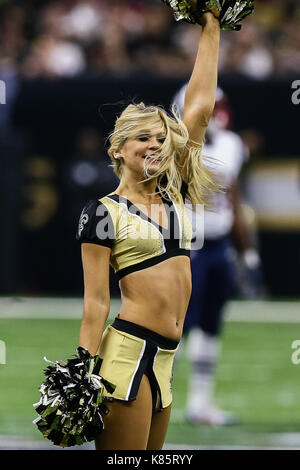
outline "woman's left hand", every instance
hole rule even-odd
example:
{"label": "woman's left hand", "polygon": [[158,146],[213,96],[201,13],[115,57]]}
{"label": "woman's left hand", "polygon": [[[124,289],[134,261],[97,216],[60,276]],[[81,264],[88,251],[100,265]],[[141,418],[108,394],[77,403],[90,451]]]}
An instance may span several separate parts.
{"label": "woman's left hand", "polygon": [[220,24],[219,20],[213,13],[209,11],[210,12],[205,12],[204,15],[203,13],[199,19],[199,23],[200,23],[202,27],[204,27],[209,24],[216,24],[220,26]]}

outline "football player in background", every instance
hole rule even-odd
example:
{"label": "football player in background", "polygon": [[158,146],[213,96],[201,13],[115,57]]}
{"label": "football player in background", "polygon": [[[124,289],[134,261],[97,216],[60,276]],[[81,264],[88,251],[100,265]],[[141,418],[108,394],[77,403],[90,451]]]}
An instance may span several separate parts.
{"label": "football player in background", "polygon": [[[229,130],[232,120],[232,115],[226,94],[218,87],[214,113],[207,130],[203,154],[215,160],[213,171],[218,174],[226,189],[224,193],[218,193],[214,198],[212,209],[204,211],[204,245],[202,249],[191,251],[192,279],[192,293],[183,330],[188,335],[187,344],[187,353],[192,367],[190,376],[186,412],[187,421],[194,424],[229,425],[238,421],[233,414],[223,411],[216,406],[213,399],[214,379],[216,366],[220,352],[220,337],[222,329],[224,306],[236,290],[235,273],[236,252],[240,254],[244,267],[248,273],[246,277],[253,285],[250,291],[255,293],[255,283],[259,283],[260,275],[260,259],[256,249],[251,245],[247,223],[241,207],[238,178],[242,165],[249,157],[249,153],[242,140],[238,135]],[[186,85],[184,85],[175,96],[173,103],[177,105],[182,115],[183,108]],[[201,237],[197,232],[202,225],[201,221],[195,224],[196,236]]]}

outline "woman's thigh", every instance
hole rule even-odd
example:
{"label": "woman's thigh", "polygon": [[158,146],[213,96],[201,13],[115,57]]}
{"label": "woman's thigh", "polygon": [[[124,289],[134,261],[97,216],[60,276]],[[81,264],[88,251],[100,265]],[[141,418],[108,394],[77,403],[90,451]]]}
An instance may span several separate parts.
{"label": "woman's thigh", "polygon": [[104,425],[104,430],[95,441],[96,450],[146,450],[151,425],[152,411],[152,395],[148,378],[144,375],[141,381],[136,401],[127,402],[118,400],[106,404],[110,412],[103,417]]}
{"label": "woman's thigh", "polygon": [[162,449],[165,440],[169,422],[171,411],[171,404],[160,412],[155,412],[152,417],[151,425],[149,435],[147,446],[147,450],[158,450]]}

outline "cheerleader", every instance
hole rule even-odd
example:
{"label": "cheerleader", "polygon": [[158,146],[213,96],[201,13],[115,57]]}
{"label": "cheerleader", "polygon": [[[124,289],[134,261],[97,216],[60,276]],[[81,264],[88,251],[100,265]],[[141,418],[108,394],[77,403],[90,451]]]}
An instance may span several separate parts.
{"label": "cheerleader", "polygon": [[[105,392],[109,413],[103,416],[104,428],[95,441],[97,450],[146,449],[161,449],[164,443],[171,411],[172,395],[172,365],[182,333],[184,320],[191,293],[191,276],[190,257],[192,226],[184,205],[185,197],[195,204],[205,204],[206,197],[216,190],[216,182],[201,157],[202,143],[215,104],[220,34],[220,21],[208,11],[199,20],[202,30],[193,71],[186,91],[183,121],[176,113],[170,118],[160,106],[146,106],[142,103],[129,105],[117,119],[110,140],[109,154],[114,170],[120,181],[116,190],[101,199],[89,201],[83,210],[80,219],[77,238],[81,242],[84,277],[84,311],[80,332],[80,345],[93,355],[98,354],[102,361],[99,375],[116,386],[112,393]],[[103,329],[110,310],[109,269],[111,263],[120,282],[122,301],[120,312],[112,324]]]}

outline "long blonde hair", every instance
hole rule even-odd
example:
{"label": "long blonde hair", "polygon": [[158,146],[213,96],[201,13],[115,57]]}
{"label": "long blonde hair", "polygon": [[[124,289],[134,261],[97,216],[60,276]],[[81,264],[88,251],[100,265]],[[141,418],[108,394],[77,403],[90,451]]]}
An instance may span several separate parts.
{"label": "long blonde hair", "polygon": [[[165,138],[158,152],[154,152],[161,160],[160,169],[150,175],[145,167],[145,182],[157,177],[157,187],[160,194],[169,193],[171,197],[178,198],[182,183],[181,169],[186,165],[188,190],[187,197],[192,203],[209,205],[208,201],[211,195],[217,191],[219,187],[214,174],[204,163],[206,158],[202,156],[202,145],[191,140],[187,129],[184,123],[179,117],[179,113],[175,106],[172,109],[172,118],[160,106],[147,106],[143,103],[128,105],[116,120],[115,127],[109,137],[110,145],[108,153],[112,161],[112,166],[117,177],[121,180],[123,163],[113,155],[122,148],[127,138],[136,138],[142,129],[161,128]],[[186,155],[183,160],[184,151]]]}

